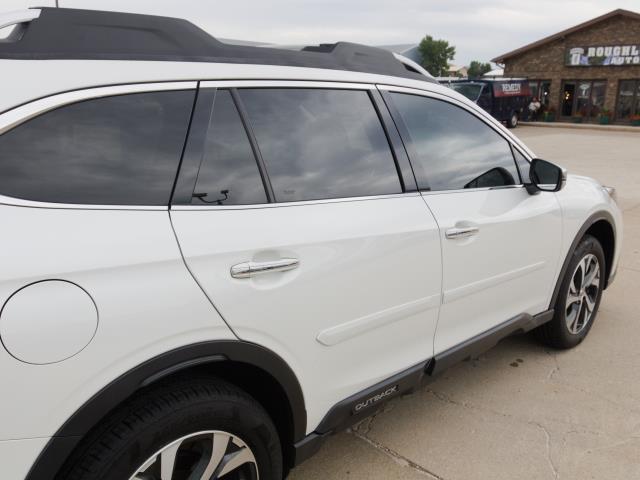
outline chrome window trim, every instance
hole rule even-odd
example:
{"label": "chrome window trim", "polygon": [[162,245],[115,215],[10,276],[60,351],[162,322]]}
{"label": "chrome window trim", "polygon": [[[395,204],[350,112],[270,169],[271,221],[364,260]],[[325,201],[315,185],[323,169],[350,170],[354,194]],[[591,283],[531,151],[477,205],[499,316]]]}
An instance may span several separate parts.
{"label": "chrome window trim", "polygon": [[470,188],[466,189],[444,190],[438,190],[434,191],[428,190],[420,190],[421,195],[433,195],[444,194],[463,193],[475,192],[490,191],[497,191],[513,189],[519,188],[517,189],[526,188],[522,183],[517,185],[509,185],[494,187],[490,187]]}
{"label": "chrome window trim", "polygon": [[109,86],[90,88],[55,94],[41,98],[14,108],[5,112],[0,115],[0,135],[35,117],[64,106],[82,101],[106,97],[137,93],[160,91],[187,90],[195,90],[198,85],[198,81],[184,81],[186,82],[146,83],[141,83]]}
{"label": "chrome window trim", "polygon": [[407,192],[405,193],[400,193],[380,195],[355,197],[344,197],[329,199],[308,200],[289,202],[279,202],[260,204],[236,205],[171,205],[171,211],[198,211],[221,210],[245,210],[271,208],[293,207],[300,206],[325,204],[369,201],[410,197],[415,197],[420,196],[420,192]]}
{"label": "chrome window trim", "polygon": [[295,88],[312,88],[321,89],[319,88],[338,90],[342,89],[357,90],[377,90],[376,84],[368,83],[338,82],[333,81],[275,80],[208,80],[200,82],[200,88]]}
{"label": "chrome window trim", "polygon": [[155,211],[167,211],[169,206],[156,206],[134,205],[108,205],[86,204],[76,204],[56,203],[33,201],[0,195],[0,205],[5,206],[10,206],[32,208],[78,210],[124,210]]}

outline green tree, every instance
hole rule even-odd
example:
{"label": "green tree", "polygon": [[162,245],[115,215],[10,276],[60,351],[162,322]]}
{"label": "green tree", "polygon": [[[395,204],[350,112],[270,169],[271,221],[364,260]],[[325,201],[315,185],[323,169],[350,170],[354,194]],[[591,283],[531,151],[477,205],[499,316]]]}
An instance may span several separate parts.
{"label": "green tree", "polygon": [[442,40],[436,40],[427,34],[421,41],[418,47],[422,60],[422,66],[430,73],[434,76],[446,76],[449,64],[449,61],[453,60],[456,51],[454,46],[449,45],[449,42]]}
{"label": "green tree", "polygon": [[488,72],[492,69],[490,63],[483,63],[479,61],[473,60],[470,64],[468,68],[468,78],[478,78]]}

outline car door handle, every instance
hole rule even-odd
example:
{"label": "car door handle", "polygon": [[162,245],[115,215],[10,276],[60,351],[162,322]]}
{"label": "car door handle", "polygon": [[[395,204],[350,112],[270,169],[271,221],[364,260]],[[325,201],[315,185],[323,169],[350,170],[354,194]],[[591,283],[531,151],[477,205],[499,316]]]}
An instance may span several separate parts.
{"label": "car door handle", "polygon": [[298,267],[299,265],[299,260],[294,258],[284,258],[279,260],[259,262],[244,262],[232,266],[230,272],[232,277],[238,279],[248,278],[253,276],[267,273],[288,271]]}
{"label": "car door handle", "polygon": [[473,236],[479,233],[479,227],[457,227],[446,230],[445,235],[447,239],[454,239],[465,238]]}

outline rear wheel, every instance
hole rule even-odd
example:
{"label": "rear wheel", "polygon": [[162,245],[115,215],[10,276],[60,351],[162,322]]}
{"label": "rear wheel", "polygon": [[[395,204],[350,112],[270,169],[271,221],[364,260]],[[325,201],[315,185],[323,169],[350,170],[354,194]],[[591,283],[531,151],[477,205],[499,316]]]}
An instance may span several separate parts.
{"label": "rear wheel", "polygon": [[83,443],[83,447],[70,460],[57,479],[80,480],[278,480],[282,478],[282,456],[279,438],[273,423],[262,407],[245,392],[217,379],[205,378],[176,382],[152,389],[129,402],[113,414]]}
{"label": "rear wheel", "polygon": [[587,235],[582,240],[574,252],[561,286],[554,308],[554,317],[550,322],[538,328],[537,332],[540,338],[548,345],[557,348],[571,348],[577,345],[585,338],[594,322],[601,300],[605,279],[605,262],[604,253],[601,245],[595,237]]}
{"label": "rear wheel", "polygon": [[510,128],[516,128],[518,124],[519,118],[517,112],[512,112],[508,120],[507,121],[507,127]]}

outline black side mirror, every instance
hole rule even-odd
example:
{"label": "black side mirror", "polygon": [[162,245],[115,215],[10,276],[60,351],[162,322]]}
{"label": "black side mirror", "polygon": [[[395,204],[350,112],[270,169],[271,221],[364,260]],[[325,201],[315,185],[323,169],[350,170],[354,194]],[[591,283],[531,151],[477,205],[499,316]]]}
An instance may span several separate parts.
{"label": "black side mirror", "polygon": [[532,160],[529,174],[531,182],[525,185],[529,194],[534,194],[540,191],[549,192],[555,192],[559,191],[564,187],[566,180],[566,170],[550,162],[537,158]]}

